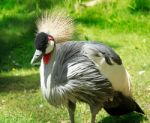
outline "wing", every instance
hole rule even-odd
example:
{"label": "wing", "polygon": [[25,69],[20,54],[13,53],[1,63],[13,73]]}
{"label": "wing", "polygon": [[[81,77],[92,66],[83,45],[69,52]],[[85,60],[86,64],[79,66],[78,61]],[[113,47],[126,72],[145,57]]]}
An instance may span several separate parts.
{"label": "wing", "polygon": [[102,102],[108,101],[109,98],[112,98],[113,92],[112,85],[107,78],[106,78],[101,74],[100,74],[98,69],[97,69],[95,65],[88,57],[84,56],[81,55],[77,60],[76,57],[73,61],[68,64],[68,70],[67,74],[68,82],[69,87],[73,88],[71,89],[74,95],[77,99],[85,102],[89,104],[93,104],[99,102],[104,103]]}
{"label": "wing", "polygon": [[129,96],[130,94],[130,77],[124,66],[123,66],[121,58],[110,48],[109,47],[104,45],[105,44],[97,43],[92,43],[92,42],[84,45],[82,49],[82,54],[86,55],[89,59],[93,61],[96,66],[99,70],[100,73],[110,81],[115,91],[118,91],[123,93],[124,95]]}
{"label": "wing", "polygon": [[[70,98],[73,100],[75,98],[82,101],[89,103],[100,102],[100,101],[104,102],[108,100],[108,98],[111,98],[113,94],[112,84],[102,75],[101,75],[99,71],[96,67],[94,63],[86,56],[81,52],[83,47],[85,43],[83,42],[67,42],[61,46],[58,52],[59,55],[56,56],[55,65],[52,76],[52,78],[56,85],[62,87],[61,85],[63,85],[63,93],[67,93],[64,95],[69,96],[66,98]],[[89,95],[90,97],[92,99],[89,99]]]}

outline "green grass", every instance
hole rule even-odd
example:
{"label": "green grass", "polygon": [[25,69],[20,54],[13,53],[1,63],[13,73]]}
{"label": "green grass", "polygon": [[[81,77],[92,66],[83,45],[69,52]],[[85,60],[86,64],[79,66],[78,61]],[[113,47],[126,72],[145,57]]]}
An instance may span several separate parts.
{"label": "green grass", "polygon": [[137,11],[140,10],[145,11],[149,11],[150,9],[150,0],[133,0],[131,6],[132,4],[132,9]]}
{"label": "green grass", "polygon": [[[19,0],[8,0],[6,1],[2,0],[0,3],[0,53],[0,117],[0,123],[52,123],[69,122],[68,117],[67,110],[64,108],[57,109],[49,105],[43,97],[40,88],[40,83],[38,67],[32,67],[30,63],[34,50],[34,43],[33,45],[36,29],[35,22],[42,12],[53,7],[65,7],[75,19],[76,29],[78,34],[78,38],[73,40],[95,40],[100,41],[112,47],[121,57],[132,78],[132,92],[133,96],[140,105],[146,114],[144,117],[137,113],[133,113],[120,117],[111,117],[102,109],[97,116],[97,122],[100,121],[103,123],[150,123],[150,82],[149,78],[150,72],[150,57],[149,53],[150,49],[150,15],[148,10],[145,11],[133,9],[133,1],[127,0],[124,1],[114,0],[114,2],[96,6],[89,8],[79,8],[80,12],[74,10],[74,6],[75,0],[72,2],[66,0],[65,2],[55,2],[52,0],[47,0],[44,2],[34,0],[32,1],[26,0],[23,2]],[[77,109],[75,117],[77,123],[86,123],[90,122],[90,111],[87,105],[79,103]]]}

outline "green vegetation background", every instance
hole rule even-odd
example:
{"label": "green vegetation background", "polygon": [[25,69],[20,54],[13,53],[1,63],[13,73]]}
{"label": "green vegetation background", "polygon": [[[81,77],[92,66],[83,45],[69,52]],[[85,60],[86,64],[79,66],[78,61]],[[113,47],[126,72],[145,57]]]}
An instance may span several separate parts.
{"label": "green vegetation background", "polygon": [[[97,121],[104,123],[150,123],[150,81],[149,77],[150,73],[150,0],[109,0],[100,4],[90,7],[85,7],[80,4],[87,0],[23,0],[0,0],[0,123],[65,123],[69,122],[66,108],[57,109],[49,105],[43,98],[40,89],[40,85],[38,67],[33,67],[30,65],[30,61],[34,52],[34,40],[36,32],[36,20],[41,16],[44,11],[48,11],[56,7],[58,9],[65,8],[75,20],[76,30],[78,36],[73,40],[94,40],[102,42],[110,46],[119,53],[127,69],[132,77],[132,92],[133,96],[141,106],[147,116],[142,116],[136,113],[132,113],[121,117],[110,117],[104,110],[100,111],[97,117]],[[90,120],[90,112],[88,106],[83,104],[78,104],[77,110],[75,118],[77,123],[88,123]]]}

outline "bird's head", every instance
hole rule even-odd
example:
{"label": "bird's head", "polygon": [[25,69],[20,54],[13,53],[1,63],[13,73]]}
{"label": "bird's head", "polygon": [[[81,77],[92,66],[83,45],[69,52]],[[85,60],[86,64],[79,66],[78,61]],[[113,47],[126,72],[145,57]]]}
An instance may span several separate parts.
{"label": "bird's head", "polygon": [[66,41],[72,39],[74,31],[74,27],[73,20],[68,14],[66,11],[62,10],[55,10],[55,8],[52,12],[48,13],[47,12],[43,14],[43,16],[37,20],[37,35],[35,40],[35,44],[36,50],[34,55],[31,61],[31,64],[34,64],[42,58],[45,64],[48,64],[49,59],[52,52],[55,47],[56,42],[57,43],[61,43]]}
{"label": "bird's head", "polygon": [[43,32],[41,32],[37,34],[35,41],[35,46],[36,50],[33,57],[31,61],[31,64],[35,64],[37,62],[43,58],[41,57],[44,57],[44,61],[47,65],[48,61],[48,59],[51,53],[54,49],[55,45],[54,38],[51,36]]}

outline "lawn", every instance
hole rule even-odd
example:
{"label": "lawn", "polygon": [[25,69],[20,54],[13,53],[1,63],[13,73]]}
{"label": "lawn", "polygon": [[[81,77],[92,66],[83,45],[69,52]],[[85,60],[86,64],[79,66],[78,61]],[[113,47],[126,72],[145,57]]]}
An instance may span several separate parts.
{"label": "lawn", "polygon": [[[38,0],[27,0],[23,1],[19,0],[1,0],[0,3],[0,75],[0,123],[65,123],[69,122],[67,110],[64,108],[54,108],[47,103],[43,97],[40,88],[40,81],[38,68],[39,66],[34,67],[30,65],[30,61],[34,52],[34,41],[36,30],[36,26],[35,24],[38,17],[45,11],[55,7],[60,8],[65,8],[75,20],[76,30],[76,35],[74,40],[91,40],[103,42],[114,49],[119,54],[131,76],[132,80],[132,92],[133,96],[145,112],[145,116],[135,113],[131,113],[127,115],[119,117],[111,117],[102,109],[97,116],[97,122],[106,123],[150,123],[150,81],[149,77],[150,73],[150,54],[149,56],[150,48],[150,11],[146,8],[139,9],[137,4],[136,6],[133,1],[139,1],[137,0],[124,0],[126,1],[112,0],[114,2],[99,4],[92,7],[85,7],[78,5],[83,0],[73,0],[71,1],[67,0],[63,1],[51,0],[45,0],[45,2]],[[77,107],[75,118],[77,123],[90,123],[90,111],[87,105],[79,103]]]}

